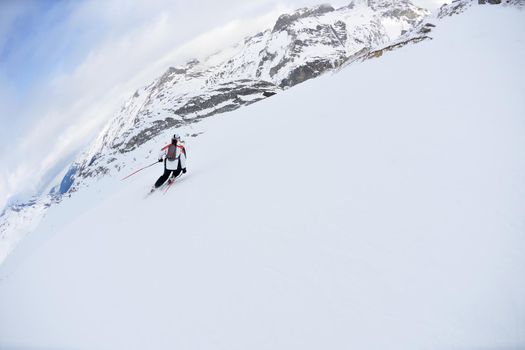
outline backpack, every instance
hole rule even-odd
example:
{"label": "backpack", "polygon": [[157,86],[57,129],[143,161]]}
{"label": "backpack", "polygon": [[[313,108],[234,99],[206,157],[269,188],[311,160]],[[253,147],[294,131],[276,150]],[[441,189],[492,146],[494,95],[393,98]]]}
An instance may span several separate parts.
{"label": "backpack", "polygon": [[171,161],[173,161],[177,159],[176,153],[177,149],[177,146],[172,144],[171,144],[168,149],[168,150],[166,158]]}

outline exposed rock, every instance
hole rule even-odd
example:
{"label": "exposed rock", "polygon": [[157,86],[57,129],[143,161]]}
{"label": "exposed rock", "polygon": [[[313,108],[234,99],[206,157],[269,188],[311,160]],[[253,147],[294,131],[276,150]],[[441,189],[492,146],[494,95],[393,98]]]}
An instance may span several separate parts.
{"label": "exposed rock", "polygon": [[302,66],[296,68],[291,71],[288,77],[281,82],[281,87],[289,87],[303,82],[307,80],[318,76],[327,70],[332,69],[336,67],[331,61],[322,59],[313,62],[309,62]]}
{"label": "exposed rock", "polygon": [[447,16],[451,16],[459,14],[463,12],[469,7],[471,6],[472,2],[470,1],[461,0],[458,0],[454,1],[450,4],[445,4],[440,7],[437,17],[442,18]]}
{"label": "exposed rock", "polygon": [[292,14],[285,14],[280,16],[277,21],[272,31],[274,32],[283,30],[299,19],[313,16],[317,16],[321,15],[325,13],[334,11],[334,8],[330,5],[325,4],[312,8],[303,8],[298,10]]}

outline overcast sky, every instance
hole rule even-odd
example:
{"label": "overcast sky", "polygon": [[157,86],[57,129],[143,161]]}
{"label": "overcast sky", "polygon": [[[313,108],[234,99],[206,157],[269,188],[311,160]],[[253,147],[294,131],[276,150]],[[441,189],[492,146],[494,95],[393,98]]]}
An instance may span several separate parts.
{"label": "overcast sky", "polygon": [[[189,0],[185,1],[163,0],[98,0],[94,1],[0,0],[0,211],[9,198],[26,197],[35,193],[69,163],[94,138],[101,128],[136,89],[149,83],[171,65],[179,64],[192,57],[205,55],[241,39],[245,36],[271,26],[279,15],[302,6],[329,3],[336,7],[345,5],[351,1],[280,0]],[[414,0],[414,4],[431,9],[441,6],[442,0]]]}

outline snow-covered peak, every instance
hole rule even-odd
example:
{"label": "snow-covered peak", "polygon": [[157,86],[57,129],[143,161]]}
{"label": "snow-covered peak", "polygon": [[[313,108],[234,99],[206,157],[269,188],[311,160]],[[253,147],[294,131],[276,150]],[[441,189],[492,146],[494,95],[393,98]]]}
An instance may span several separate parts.
{"label": "snow-covered peak", "polygon": [[311,17],[312,18],[318,17],[326,13],[334,11],[334,8],[330,5],[324,4],[313,7],[307,8],[301,8],[290,14],[284,14],[280,16],[273,27],[272,32],[276,32],[289,29],[288,28],[292,25],[301,19]]}

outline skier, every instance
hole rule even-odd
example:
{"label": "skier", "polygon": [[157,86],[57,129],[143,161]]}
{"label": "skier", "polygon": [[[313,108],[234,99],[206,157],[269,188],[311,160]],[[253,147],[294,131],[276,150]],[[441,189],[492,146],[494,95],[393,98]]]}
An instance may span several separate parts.
{"label": "skier", "polygon": [[159,157],[158,162],[164,162],[164,173],[158,179],[154,185],[152,191],[160,187],[167,179],[169,184],[182,172],[183,174],[186,173],[186,151],[182,141],[181,140],[179,135],[175,134],[172,139],[171,143],[162,148]]}

